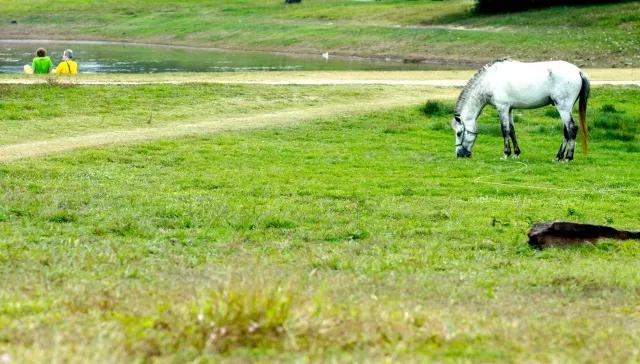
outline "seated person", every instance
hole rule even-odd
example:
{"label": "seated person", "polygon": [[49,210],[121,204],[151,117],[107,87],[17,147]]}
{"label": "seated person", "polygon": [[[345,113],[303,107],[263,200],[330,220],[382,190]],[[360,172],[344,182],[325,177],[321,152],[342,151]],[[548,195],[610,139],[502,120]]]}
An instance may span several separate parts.
{"label": "seated person", "polygon": [[55,74],[65,74],[76,75],[78,72],[78,66],[76,62],[72,60],[73,58],[73,51],[70,49],[66,49],[63,53],[63,59],[58,65],[55,70]]}
{"label": "seated person", "polygon": [[31,69],[32,68],[33,73],[38,74],[47,74],[51,72],[53,67],[53,64],[50,57],[46,56],[46,50],[43,48],[38,48],[36,52],[37,57],[33,58]]}

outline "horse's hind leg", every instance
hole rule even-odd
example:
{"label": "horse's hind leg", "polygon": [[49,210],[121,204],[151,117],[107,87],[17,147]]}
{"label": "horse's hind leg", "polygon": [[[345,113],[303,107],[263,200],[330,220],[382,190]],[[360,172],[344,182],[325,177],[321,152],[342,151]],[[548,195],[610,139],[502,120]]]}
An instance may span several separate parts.
{"label": "horse's hind leg", "polygon": [[563,127],[564,133],[563,141],[555,158],[556,161],[560,161],[564,159],[567,144],[567,138],[568,134],[566,125]]}
{"label": "horse's hind leg", "polygon": [[571,107],[557,107],[564,125],[563,128],[563,141],[556,157],[556,160],[561,160],[565,158],[565,151],[566,153],[566,159],[569,161],[573,160],[575,144],[578,129],[576,124],[572,117],[571,111]]}
{"label": "horse's hind leg", "polygon": [[509,141],[510,136],[511,132],[510,123],[510,119],[509,115],[510,113],[508,109],[498,109],[499,117],[501,122],[503,141],[504,139],[504,154],[502,159],[507,159],[507,157],[511,155],[511,149]]}
{"label": "horse's hind leg", "polygon": [[574,152],[577,135],[578,127],[573,119],[571,114],[569,114],[570,121],[568,125],[565,122],[565,130],[567,130],[569,138],[568,139],[568,148],[566,156],[566,159],[569,161],[573,160],[574,156]]}
{"label": "horse's hind leg", "polygon": [[521,151],[517,142],[516,137],[515,129],[513,121],[513,110],[509,110],[510,137],[514,147],[514,158],[516,159],[520,156]]}

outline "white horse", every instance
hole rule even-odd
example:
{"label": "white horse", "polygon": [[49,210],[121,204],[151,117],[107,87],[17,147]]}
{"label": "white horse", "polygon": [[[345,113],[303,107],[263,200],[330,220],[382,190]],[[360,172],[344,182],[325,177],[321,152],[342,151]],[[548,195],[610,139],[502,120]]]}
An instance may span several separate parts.
{"label": "white horse", "polygon": [[487,64],[470,79],[460,95],[455,108],[452,124],[456,137],[456,153],[458,157],[470,157],[477,135],[476,119],[486,104],[494,105],[498,112],[502,127],[502,133],[504,140],[504,160],[511,154],[510,137],[514,148],[514,158],[518,158],[520,151],[516,138],[513,121],[512,109],[523,109],[536,108],[551,104],[556,107],[564,124],[564,138],[555,160],[572,160],[578,128],[572,116],[572,108],[578,99],[583,152],[587,153],[587,126],[586,117],[587,101],[590,89],[590,83],[586,75],[575,65],[562,61],[525,63],[507,59],[500,59]]}

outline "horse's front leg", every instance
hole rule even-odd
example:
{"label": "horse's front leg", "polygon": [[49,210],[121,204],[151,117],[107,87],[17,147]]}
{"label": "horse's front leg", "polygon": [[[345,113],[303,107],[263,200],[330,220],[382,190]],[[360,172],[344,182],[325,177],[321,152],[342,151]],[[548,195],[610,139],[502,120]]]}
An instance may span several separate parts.
{"label": "horse's front leg", "polygon": [[519,158],[521,151],[517,142],[516,138],[515,127],[513,121],[513,112],[512,108],[509,112],[510,137],[513,144],[514,150],[514,157],[515,159]]}
{"label": "horse's front leg", "polygon": [[499,117],[501,122],[503,141],[504,139],[504,154],[502,159],[506,160],[511,154],[511,149],[509,140],[511,132],[510,123],[510,116],[509,118],[510,111],[507,109],[498,109]]}

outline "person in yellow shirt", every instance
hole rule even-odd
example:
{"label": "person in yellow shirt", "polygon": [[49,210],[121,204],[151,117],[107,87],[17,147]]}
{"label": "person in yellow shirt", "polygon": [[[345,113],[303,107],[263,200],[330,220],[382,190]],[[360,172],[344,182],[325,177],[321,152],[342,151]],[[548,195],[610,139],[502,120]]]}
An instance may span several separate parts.
{"label": "person in yellow shirt", "polygon": [[78,67],[77,63],[73,59],[73,51],[70,49],[66,49],[63,53],[63,59],[58,65],[55,70],[55,74],[65,74],[76,75],[78,72]]}

